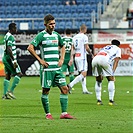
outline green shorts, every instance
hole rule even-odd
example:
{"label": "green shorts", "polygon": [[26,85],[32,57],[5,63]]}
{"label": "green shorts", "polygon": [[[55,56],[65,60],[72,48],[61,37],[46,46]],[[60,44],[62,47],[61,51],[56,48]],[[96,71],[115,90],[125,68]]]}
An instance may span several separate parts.
{"label": "green shorts", "polygon": [[1,61],[3,61],[5,73],[7,74],[16,75],[16,74],[21,72],[20,66],[18,64],[18,67],[16,69],[14,68],[12,63],[11,60],[8,60],[8,61],[4,59]]}
{"label": "green shorts", "polygon": [[67,72],[67,68],[69,73],[74,73],[74,65],[73,63],[70,67],[67,62],[67,65],[66,63],[65,63],[63,63],[62,68],[61,68],[63,72]]}
{"label": "green shorts", "polygon": [[43,88],[49,88],[57,86],[61,87],[62,86],[66,86],[66,82],[65,77],[62,72],[61,69],[60,70],[52,71],[44,71],[40,74],[41,84]]}

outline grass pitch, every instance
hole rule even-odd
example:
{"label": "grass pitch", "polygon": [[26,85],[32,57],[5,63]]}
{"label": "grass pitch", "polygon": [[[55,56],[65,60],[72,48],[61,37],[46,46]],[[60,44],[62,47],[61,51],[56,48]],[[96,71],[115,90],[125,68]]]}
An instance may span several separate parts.
{"label": "grass pitch", "polygon": [[[94,93],[92,95],[82,94],[81,84],[79,83],[74,86],[75,90],[74,89],[73,94],[69,94],[69,101],[68,112],[77,118],[76,120],[61,120],[59,119],[61,111],[60,108],[59,95],[60,93],[58,88],[52,88],[49,97],[50,105],[50,109],[53,116],[55,120],[46,120],[45,117],[40,98],[42,93],[38,90],[41,90],[39,77],[22,77],[20,84],[16,88],[14,93],[17,98],[16,100],[4,100],[0,99],[0,133],[133,133],[133,105],[132,101],[133,93],[133,77],[116,77],[116,88],[115,101],[117,104],[117,106],[108,106],[108,99],[107,80],[105,79],[103,80],[102,99],[104,105],[100,106],[96,105],[96,99],[94,90],[95,78],[88,75],[87,80],[87,88]],[[0,77],[0,94],[2,97],[3,89],[3,85],[2,87],[4,77]],[[68,76],[66,81],[69,82]]]}

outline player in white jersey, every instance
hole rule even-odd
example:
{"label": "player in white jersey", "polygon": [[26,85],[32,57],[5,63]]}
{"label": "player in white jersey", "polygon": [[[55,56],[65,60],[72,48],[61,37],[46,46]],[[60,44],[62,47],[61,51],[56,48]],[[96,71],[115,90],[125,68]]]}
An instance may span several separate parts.
{"label": "player in white jersey", "polygon": [[109,105],[114,105],[114,101],[115,87],[114,80],[115,82],[114,73],[117,67],[119,60],[121,57],[121,49],[119,48],[120,42],[117,40],[115,39],[111,41],[111,45],[108,45],[102,48],[98,54],[93,58],[92,63],[92,68],[93,74],[96,78],[95,89],[96,94],[97,102],[98,105],[102,105],[101,95],[102,85],[103,76],[107,76],[106,77],[108,81],[109,100]]}
{"label": "player in white jersey", "polygon": [[82,24],[84,25],[81,25],[80,30],[80,32],[76,35],[73,37],[73,41],[75,53],[75,61],[78,72],[79,70],[79,75],[67,86],[71,89],[76,83],[78,83],[80,80],[82,85],[83,94],[92,94],[92,92],[90,92],[87,90],[86,83],[86,78],[88,66],[87,62],[87,58],[86,56],[87,52],[93,56],[88,45],[88,39],[87,35],[84,34],[87,32],[87,28],[86,25]]}

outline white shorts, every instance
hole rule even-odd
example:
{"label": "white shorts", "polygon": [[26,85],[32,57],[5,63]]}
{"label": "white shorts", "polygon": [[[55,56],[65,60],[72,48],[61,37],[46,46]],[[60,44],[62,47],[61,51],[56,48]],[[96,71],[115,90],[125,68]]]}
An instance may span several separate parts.
{"label": "white shorts", "polygon": [[113,76],[113,70],[110,63],[108,61],[108,57],[103,55],[98,55],[94,57],[92,61],[92,70],[93,76],[100,76],[98,75],[107,76]]}
{"label": "white shorts", "polygon": [[82,59],[78,57],[76,59],[75,57],[75,62],[77,69],[79,72],[86,71],[88,70],[88,64],[86,59]]}

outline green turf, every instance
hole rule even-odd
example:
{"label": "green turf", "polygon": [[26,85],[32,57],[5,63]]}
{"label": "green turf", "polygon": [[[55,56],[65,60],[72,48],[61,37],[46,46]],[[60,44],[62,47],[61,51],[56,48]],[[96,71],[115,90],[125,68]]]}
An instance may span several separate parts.
{"label": "green turf", "polygon": [[[69,94],[69,101],[68,112],[77,118],[76,120],[60,120],[59,117],[61,112],[60,109],[59,96],[59,92],[58,88],[52,88],[49,96],[50,104],[50,109],[54,119],[53,121],[44,119],[45,117],[40,99],[41,94],[42,93],[38,91],[41,89],[40,84],[39,77],[23,77],[20,83],[17,87],[15,91],[16,100],[4,100],[0,99],[0,133],[133,133],[133,119],[132,115],[133,109],[132,102],[133,90],[132,77],[116,77],[116,91],[115,100],[118,106],[108,106],[108,100],[107,81],[108,80],[104,79],[103,83],[102,98],[104,106],[100,106],[96,105],[96,101],[94,89],[94,85],[95,81],[94,77],[87,77],[87,86],[89,90],[93,92],[93,95],[82,94],[81,86],[80,82],[74,86],[75,90],[74,89],[73,94]],[[3,92],[2,84],[3,80],[3,76],[0,79],[0,91],[1,97]],[[107,92],[103,92],[104,90]],[[67,79],[68,82],[68,76]],[[126,92],[129,91],[129,93]]]}

